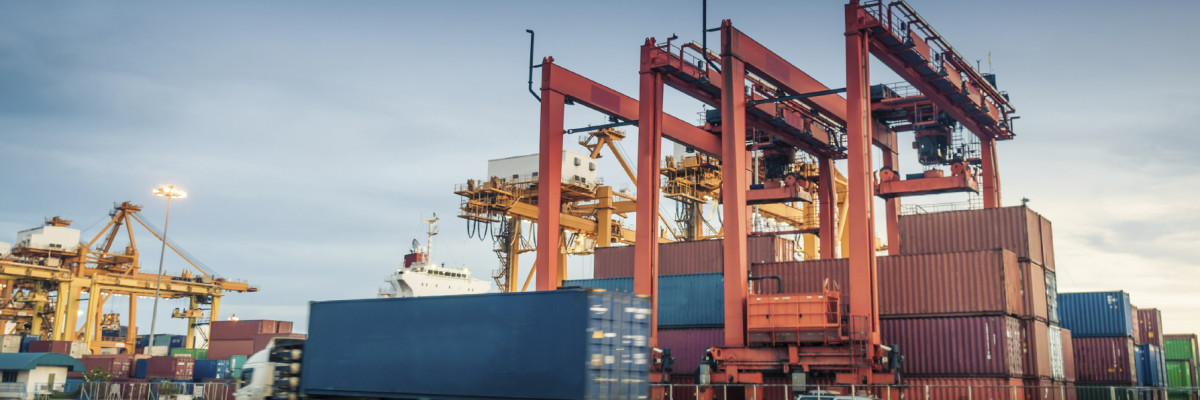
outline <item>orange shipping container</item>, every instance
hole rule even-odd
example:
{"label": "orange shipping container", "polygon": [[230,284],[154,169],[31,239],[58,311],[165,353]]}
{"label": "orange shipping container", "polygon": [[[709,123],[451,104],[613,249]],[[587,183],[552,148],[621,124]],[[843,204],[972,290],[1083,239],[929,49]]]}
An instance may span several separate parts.
{"label": "orange shipping container", "polygon": [[1025,320],[1021,321],[1022,329],[1022,348],[1025,366],[1024,371],[1026,377],[1048,379],[1052,378],[1049,338],[1049,327],[1045,322],[1033,320]]}
{"label": "orange shipping container", "polygon": [[900,254],[922,254],[985,250],[1003,248],[1014,252],[1021,259],[1052,268],[1045,264],[1044,243],[1041,233],[1043,225],[1041,216],[1024,206],[974,210],[943,212],[900,216],[898,221],[900,238]]}
{"label": "orange shipping container", "polygon": [[1073,339],[1070,330],[1062,327],[1060,330],[1062,337],[1063,367],[1064,365],[1064,378],[1065,382],[1073,383],[1076,379],[1075,357],[1074,354]]}

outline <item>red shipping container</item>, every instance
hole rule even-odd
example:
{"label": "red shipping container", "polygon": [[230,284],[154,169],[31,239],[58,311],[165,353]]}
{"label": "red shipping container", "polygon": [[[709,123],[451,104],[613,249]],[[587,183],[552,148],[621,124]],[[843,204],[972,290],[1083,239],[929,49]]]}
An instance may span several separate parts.
{"label": "red shipping container", "polygon": [[[926,377],[907,377],[903,379],[905,386],[902,390],[906,399],[964,400],[971,399],[1003,400],[1024,398],[1024,384],[1022,380],[1015,378],[968,378],[958,377],[948,378]],[[885,392],[888,389],[879,389],[876,395],[882,399],[900,399],[893,388],[890,394]]]}
{"label": "red shipping container", "polygon": [[1023,358],[1020,320],[1005,316],[982,317],[923,318],[882,320],[880,332],[884,344],[898,344],[901,353],[905,355],[904,372],[916,376],[965,377],[1019,377],[1023,375]]}
{"label": "red shipping container", "polygon": [[168,356],[164,357],[152,357],[147,360],[146,378],[151,379],[190,380],[193,378],[194,359],[189,356]]}
{"label": "red shipping container", "polygon": [[235,355],[251,355],[255,352],[254,347],[255,342],[252,338],[248,340],[210,340],[208,347],[207,359],[217,359],[228,358]]}
{"label": "red shipping container", "polygon": [[1063,365],[1064,369],[1064,380],[1069,383],[1075,382],[1076,378],[1076,371],[1074,351],[1073,339],[1069,330],[1065,328],[1060,328],[1062,339]]}
{"label": "red shipping container", "polygon": [[1065,396],[1065,388],[1061,385],[1057,385],[1049,379],[1027,379],[1023,381],[1025,386],[1024,395],[1026,400],[1062,400]]}
{"label": "red shipping container", "polygon": [[277,330],[276,321],[272,320],[241,320],[237,321],[215,321],[210,324],[210,340],[242,340],[253,339],[255,335],[267,333],[276,333]]}
{"label": "red shipping container", "polygon": [[1146,344],[1153,344],[1163,348],[1165,344],[1161,327],[1162,325],[1162,317],[1161,312],[1157,309],[1149,308],[1151,309],[1139,309],[1138,312],[1139,343]]}
{"label": "red shipping container", "polygon": [[1021,262],[1020,267],[1023,277],[1023,282],[1022,287],[1025,295],[1025,299],[1024,303],[1026,308],[1022,316],[1028,316],[1041,321],[1047,321],[1048,312],[1047,301],[1048,302],[1045,270],[1040,266],[1036,264],[1028,262]]}
{"label": "red shipping container", "polygon": [[[659,254],[659,275],[667,275],[722,272],[723,262],[723,240],[712,240],[692,241],[660,244],[658,248]],[[633,275],[634,261],[634,246],[616,246],[595,249],[593,278],[629,277]],[[748,263],[787,261],[794,260],[795,243],[790,239],[772,236],[761,236],[747,238]]]}
{"label": "red shipping container", "polygon": [[1075,337],[1072,342],[1075,361],[1076,383],[1126,385],[1136,385],[1136,360],[1133,341],[1130,337],[1115,337],[1081,338]]}
{"label": "red shipping container", "polygon": [[[1023,275],[1019,268],[1016,255],[1009,251],[995,250],[989,251],[879,257],[879,267],[880,313],[886,317],[949,316],[977,316],[983,314],[1008,315],[1024,315],[1026,299],[1022,296]],[[1043,319],[1045,312],[1045,297],[1043,292],[1041,300]]]}
{"label": "red shipping container", "polygon": [[84,367],[86,371],[91,371],[98,368],[105,372],[109,373],[113,378],[132,376],[134,359],[133,354],[120,354],[118,355],[86,355],[78,359]]}
{"label": "red shipping container", "polygon": [[1043,262],[1046,269],[1051,271],[1055,271],[1053,236],[1051,222],[1043,216],[1041,219],[1041,224],[1040,235],[1042,240]]}
{"label": "red shipping container", "polygon": [[723,345],[724,341],[724,330],[720,328],[707,328],[703,329],[659,329],[658,334],[658,348],[670,348],[675,361],[673,371],[677,374],[690,374],[695,372],[707,349],[711,347]]}
{"label": "red shipping container", "polygon": [[51,353],[70,354],[71,342],[69,341],[33,341],[29,343],[28,352],[35,353],[41,352],[46,353]]}
{"label": "red shipping container", "polygon": [[149,400],[151,392],[150,387],[151,383],[145,379],[121,378],[114,378],[110,383],[119,387],[115,389],[110,388],[102,392],[106,394],[117,390],[121,394],[120,398],[124,400]]}
{"label": "red shipping container", "polygon": [[899,216],[900,254],[920,254],[986,250],[1002,248],[1012,251],[1020,258],[1044,266],[1043,240],[1041,236],[1042,217],[1027,207],[1021,206],[974,210],[943,212]]}
{"label": "red shipping container", "polygon": [[292,333],[293,327],[293,322],[289,321],[277,321],[277,333],[287,334]]}
{"label": "red shipping container", "polygon": [[1022,328],[1022,350],[1025,358],[1024,371],[1025,377],[1050,379],[1052,375],[1049,342],[1049,327],[1045,322],[1033,320],[1024,320],[1021,322]]}
{"label": "red shipping container", "polygon": [[1132,335],[1135,345],[1140,345],[1145,343],[1141,341],[1140,323],[1140,319],[1139,308],[1131,304],[1130,306]]}

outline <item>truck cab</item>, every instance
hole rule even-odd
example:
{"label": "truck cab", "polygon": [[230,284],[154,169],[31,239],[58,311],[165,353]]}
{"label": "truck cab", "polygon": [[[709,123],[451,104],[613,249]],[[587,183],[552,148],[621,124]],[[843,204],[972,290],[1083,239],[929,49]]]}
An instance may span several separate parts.
{"label": "truck cab", "polygon": [[233,397],[237,400],[264,400],[273,396],[277,398],[298,398],[298,390],[300,366],[299,359],[305,339],[299,338],[287,338],[280,337],[272,339],[264,349],[250,356],[244,365],[240,376],[235,377],[238,385]]}
{"label": "truck cab", "polygon": [[234,394],[235,400],[261,400],[265,398],[267,393],[266,390],[270,385],[270,381],[274,367],[269,360],[269,355],[274,345],[273,341],[263,350],[255,353],[248,358],[242,369],[240,376],[234,377],[237,381],[237,388]]}

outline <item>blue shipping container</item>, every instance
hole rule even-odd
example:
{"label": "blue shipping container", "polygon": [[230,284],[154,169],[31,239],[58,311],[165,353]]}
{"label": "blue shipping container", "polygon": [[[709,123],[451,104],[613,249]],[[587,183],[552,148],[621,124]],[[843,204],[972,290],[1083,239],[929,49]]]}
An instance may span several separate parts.
{"label": "blue shipping container", "polygon": [[1128,293],[1121,291],[1113,292],[1060,293],[1058,297],[1059,316],[1062,327],[1070,330],[1073,337],[1133,337],[1134,321]]}
{"label": "blue shipping container", "polygon": [[[723,275],[718,273],[708,274],[688,274],[659,276],[658,327],[663,328],[702,327],[724,326]],[[564,281],[563,285],[602,289],[629,293],[633,291],[633,278],[606,278],[602,279],[585,279]]]}
{"label": "blue shipping container", "polygon": [[134,378],[145,379],[147,374],[148,360],[146,359],[137,359],[135,362],[134,374]]}
{"label": "blue shipping container", "polygon": [[482,399],[645,399],[648,395],[648,303],[645,298],[625,294],[587,290],[562,290],[535,292],[317,302],[310,305],[309,334],[303,355],[301,389],[309,396]]}
{"label": "blue shipping container", "polygon": [[1167,387],[1167,380],[1165,361],[1165,354],[1158,346],[1150,344],[1137,345],[1138,362],[1139,386],[1160,387]]}
{"label": "blue shipping container", "polygon": [[225,379],[229,376],[230,366],[229,368],[230,360],[226,359],[218,359],[214,360],[195,360],[193,370],[193,381],[198,382],[213,379]]}
{"label": "blue shipping container", "polygon": [[180,348],[184,347],[186,335],[173,335],[169,337],[169,342],[168,346],[171,348]]}
{"label": "blue shipping container", "polygon": [[20,352],[28,352],[29,343],[36,341],[40,341],[42,336],[38,335],[25,334],[22,338],[20,348]]}

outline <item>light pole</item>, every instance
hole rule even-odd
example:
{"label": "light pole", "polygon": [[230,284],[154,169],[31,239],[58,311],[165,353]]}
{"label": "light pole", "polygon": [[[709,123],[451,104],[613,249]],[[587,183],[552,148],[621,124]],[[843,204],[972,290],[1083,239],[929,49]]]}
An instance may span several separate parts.
{"label": "light pole", "polygon": [[163,261],[164,261],[170,210],[171,200],[175,198],[186,198],[188,194],[184,191],[171,185],[165,185],[154,189],[153,194],[158,196],[167,198],[167,208],[162,235],[162,246],[160,252],[160,259],[158,269],[153,306],[151,327],[146,348],[148,353],[150,348],[154,345],[156,323],[162,274],[163,274]]}

